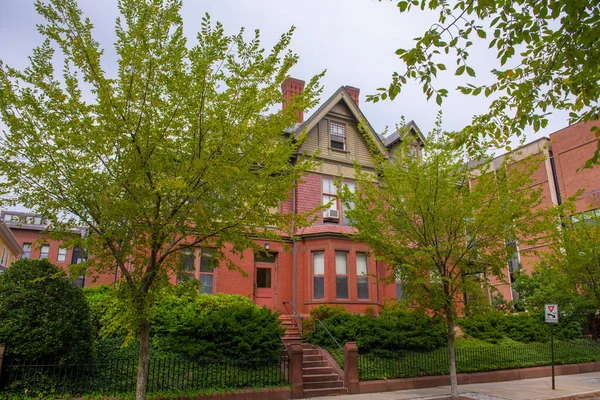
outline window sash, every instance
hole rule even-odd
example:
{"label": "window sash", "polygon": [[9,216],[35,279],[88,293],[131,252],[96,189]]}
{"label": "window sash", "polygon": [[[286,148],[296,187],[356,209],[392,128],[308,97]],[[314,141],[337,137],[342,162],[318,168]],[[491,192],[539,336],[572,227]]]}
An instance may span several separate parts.
{"label": "window sash", "polygon": [[46,245],[48,244],[41,246],[40,255],[40,259],[46,259],[49,257],[50,245]]}
{"label": "window sash", "polygon": [[345,252],[337,252],[337,250],[335,254],[336,260],[336,275],[347,275],[347,253]]}
{"label": "window sash", "polygon": [[339,299],[348,299],[348,276],[338,275],[336,275],[336,298]]}
{"label": "window sash", "polygon": [[23,246],[23,250],[24,254],[23,254],[22,258],[26,259],[30,259],[31,255],[31,243],[24,243]]}
{"label": "window sash", "polygon": [[324,258],[324,251],[318,252],[312,252],[313,270],[313,299],[324,299],[324,275],[325,271]]}
{"label": "window sash", "polygon": [[356,266],[357,276],[362,276],[367,275],[368,271],[367,262],[367,258],[366,254],[362,253],[357,253],[356,256]]}
{"label": "window sash", "polygon": [[324,275],[324,252],[317,252],[313,253],[313,274],[316,275]]}
{"label": "window sash", "polygon": [[58,250],[57,261],[60,262],[65,262],[66,260],[67,253],[67,249],[65,248],[59,248]]}
{"label": "window sash", "polygon": [[330,122],[330,137],[331,141],[336,141],[338,142],[345,143],[346,135],[345,136],[346,126],[342,124],[334,122]]}
{"label": "window sash", "polygon": [[358,277],[357,278],[357,287],[358,299],[369,299],[368,277],[364,276],[360,276]]}

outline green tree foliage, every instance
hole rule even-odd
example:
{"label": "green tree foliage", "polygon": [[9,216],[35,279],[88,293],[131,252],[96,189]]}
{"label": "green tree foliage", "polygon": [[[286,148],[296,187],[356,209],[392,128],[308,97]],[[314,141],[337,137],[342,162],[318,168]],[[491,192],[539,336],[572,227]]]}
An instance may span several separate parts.
{"label": "green tree foliage", "polygon": [[10,268],[0,275],[0,343],[6,346],[6,354],[23,359],[34,360],[42,358],[70,362],[85,360],[89,354],[92,342],[92,328],[90,318],[90,311],[81,289],[73,281],[69,280],[61,269],[46,260],[30,260],[22,259],[12,264]]}
{"label": "green tree foliage", "polygon": [[305,331],[306,338],[309,342],[330,348],[335,349],[335,345],[328,334],[314,319],[321,320],[340,344],[351,341],[356,342],[361,354],[373,353],[382,354],[397,354],[398,352],[410,350],[417,351],[430,351],[442,347],[445,343],[445,324],[441,318],[429,316],[423,312],[411,311],[399,305],[385,306],[381,313],[378,317],[350,313],[342,307],[332,307],[324,305],[311,310],[311,318],[306,325],[313,328]]}
{"label": "green tree foliage", "polygon": [[593,211],[580,214],[573,215],[573,206],[567,208],[566,216],[562,225],[551,242],[549,251],[541,254],[541,260],[530,277],[521,273],[516,282],[516,288],[522,296],[524,305],[529,311],[540,310],[546,304],[558,303],[561,311],[561,317],[576,318],[580,321],[588,324],[593,338],[597,339],[600,332],[600,321],[596,312],[600,309],[600,215],[595,215]]}
{"label": "green tree foliage", "polygon": [[[487,113],[474,116],[470,124],[464,127],[455,138],[457,146],[466,143],[473,151],[487,142],[501,147],[509,137],[522,135],[526,127],[532,127],[536,132],[547,125],[549,114],[555,110],[569,111],[572,123],[599,119],[600,71],[597,66],[600,58],[600,10],[596,1],[590,0],[575,1],[563,0],[548,2],[529,0],[506,1],[502,0],[477,1],[461,0],[452,3],[436,0],[402,0],[396,4],[401,13],[417,12],[417,8],[439,12],[436,22],[420,36],[416,38],[413,48],[401,48],[395,51],[404,65],[404,70],[394,73],[389,87],[379,89],[380,93],[368,99],[372,101],[395,98],[409,81],[418,81],[428,99],[434,97],[439,105],[449,93],[435,78],[445,70],[476,79],[476,72],[471,63],[470,54],[474,42],[488,44],[489,59],[497,59],[497,65],[492,71],[494,78],[489,82],[476,81],[457,88],[463,95],[490,97],[490,105]],[[600,140],[596,151],[585,166],[600,162]],[[444,64],[448,57],[456,58],[456,67]],[[599,139],[600,130],[592,128]]]}
{"label": "green tree foliage", "polygon": [[244,31],[229,37],[220,23],[213,24],[205,15],[196,43],[189,45],[184,33],[180,0],[121,0],[118,4],[120,15],[115,24],[117,65],[109,69],[99,44],[94,39],[90,20],[83,17],[74,0],[36,1],[36,8],[44,21],[38,28],[45,41],[32,52],[31,65],[22,71],[0,63],[0,114],[8,129],[0,143],[1,190],[14,200],[50,219],[54,235],[60,236],[75,224],[88,227],[85,238],[62,237],[70,244],[85,247],[91,256],[87,266],[98,271],[119,269],[124,281],[119,299],[129,306],[123,309],[132,329],[140,334],[137,400],[145,396],[149,355],[149,315],[157,288],[179,264],[178,253],[183,246],[209,246],[215,249],[215,257],[232,268],[236,266],[220,252],[226,242],[233,254],[255,245],[252,238],[279,239],[270,226],[285,231],[291,222],[275,211],[304,171],[314,168],[313,161],[295,155],[304,138],[291,138],[284,131],[295,124],[298,110],[313,107],[321,90],[316,76],[307,84],[303,94],[292,99],[285,111],[269,112],[282,101],[280,86],[299,58],[288,49],[294,28],[282,35],[269,52],[262,49],[258,31],[247,40]]}
{"label": "green tree foliage", "polygon": [[379,176],[379,180],[357,168],[356,175],[357,189],[355,195],[345,188],[342,196],[344,203],[350,206],[347,212],[350,222],[357,230],[356,239],[368,244],[378,259],[385,262],[390,268],[390,280],[403,282],[410,301],[445,318],[447,325],[447,340],[450,353],[453,395],[456,396],[456,374],[454,354],[454,319],[458,312],[460,297],[474,284],[470,281],[476,277],[484,287],[489,277],[496,276],[503,279],[510,250],[504,243],[515,236],[531,244],[544,237],[539,234],[547,223],[535,210],[541,199],[540,191],[529,188],[530,176],[536,163],[524,159],[508,171],[511,160],[507,160],[494,172],[485,161],[473,167],[465,163],[466,155],[462,150],[450,150],[446,144],[439,140],[439,132],[435,132],[428,140],[427,153],[422,160],[411,155],[406,141],[391,161],[380,159],[376,160]]}

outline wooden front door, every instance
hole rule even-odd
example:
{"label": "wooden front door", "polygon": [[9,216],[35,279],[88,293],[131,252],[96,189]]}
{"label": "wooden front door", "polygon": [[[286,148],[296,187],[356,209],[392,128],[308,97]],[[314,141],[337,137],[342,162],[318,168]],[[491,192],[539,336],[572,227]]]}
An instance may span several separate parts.
{"label": "wooden front door", "polygon": [[255,260],[255,301],[258,306],[265,306],[275,310],[275,301],[276,267],[275,257],[261,258],[263,257]]}

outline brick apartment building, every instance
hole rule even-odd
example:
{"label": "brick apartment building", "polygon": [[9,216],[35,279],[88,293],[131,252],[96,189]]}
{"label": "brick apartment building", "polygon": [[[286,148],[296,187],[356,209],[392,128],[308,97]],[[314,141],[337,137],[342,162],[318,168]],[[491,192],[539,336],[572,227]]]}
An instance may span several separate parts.
{"label": "brick apartment building", "polygon": [[[550,207],[562,204],[563,200],[573,196],[579,191],[583,192],[576,202],[576,213],[572,218],[576,219],[583,218],[590,212],[600,216],[600,166],[589,169],[582,169],[585,161],[592,157],[596,148],[598,140],[590,130],[593,125],[600,126],[600,122],[596,121],[569,126],[551,134],[526,144],[513,152],[516,160],[529,156],[539,159],[539,166],[532,178],[534,188],[542,188],[543,198],[542,207]],[[518,294],[512,288],[513,272],[521,268],[525,271],[531,271],[539,260],[533,250],[544,251],[544,244],[533,247],[521,244],[518,240],[507,245],[514,247],[513,258],[508,261],[506,273],[507,278],[506,283],[496,281],[492,282],[500,294],[508,301],[517,299]],[[493,167],[499,167],[506,154],[493,160]]]}

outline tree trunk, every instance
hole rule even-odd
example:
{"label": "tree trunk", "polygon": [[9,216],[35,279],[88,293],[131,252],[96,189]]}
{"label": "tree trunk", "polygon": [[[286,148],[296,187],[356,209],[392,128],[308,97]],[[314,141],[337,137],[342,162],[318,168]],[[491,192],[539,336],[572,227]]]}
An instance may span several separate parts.
{"label": "tree trunk", "polygon": [[140,323],[140,333],[139,337],[140,343],[140,350],[138,360],[138,367],[136,385],[136,393],[135,400],[145,400],[147,388],[149,367],[149,346],[150,348],[149,338],[150,328],[149,321],[144,317]]}
{"label": "tree trunk", "polygon": [[449,351],[450,371],[451,395],[452,400],[458,400],[458,388],[456,366],[456,361],[454,343],[454,329],[453,314],[451,310],[446,310],[446,317],[448,330],[447,335],[448,353]]}

